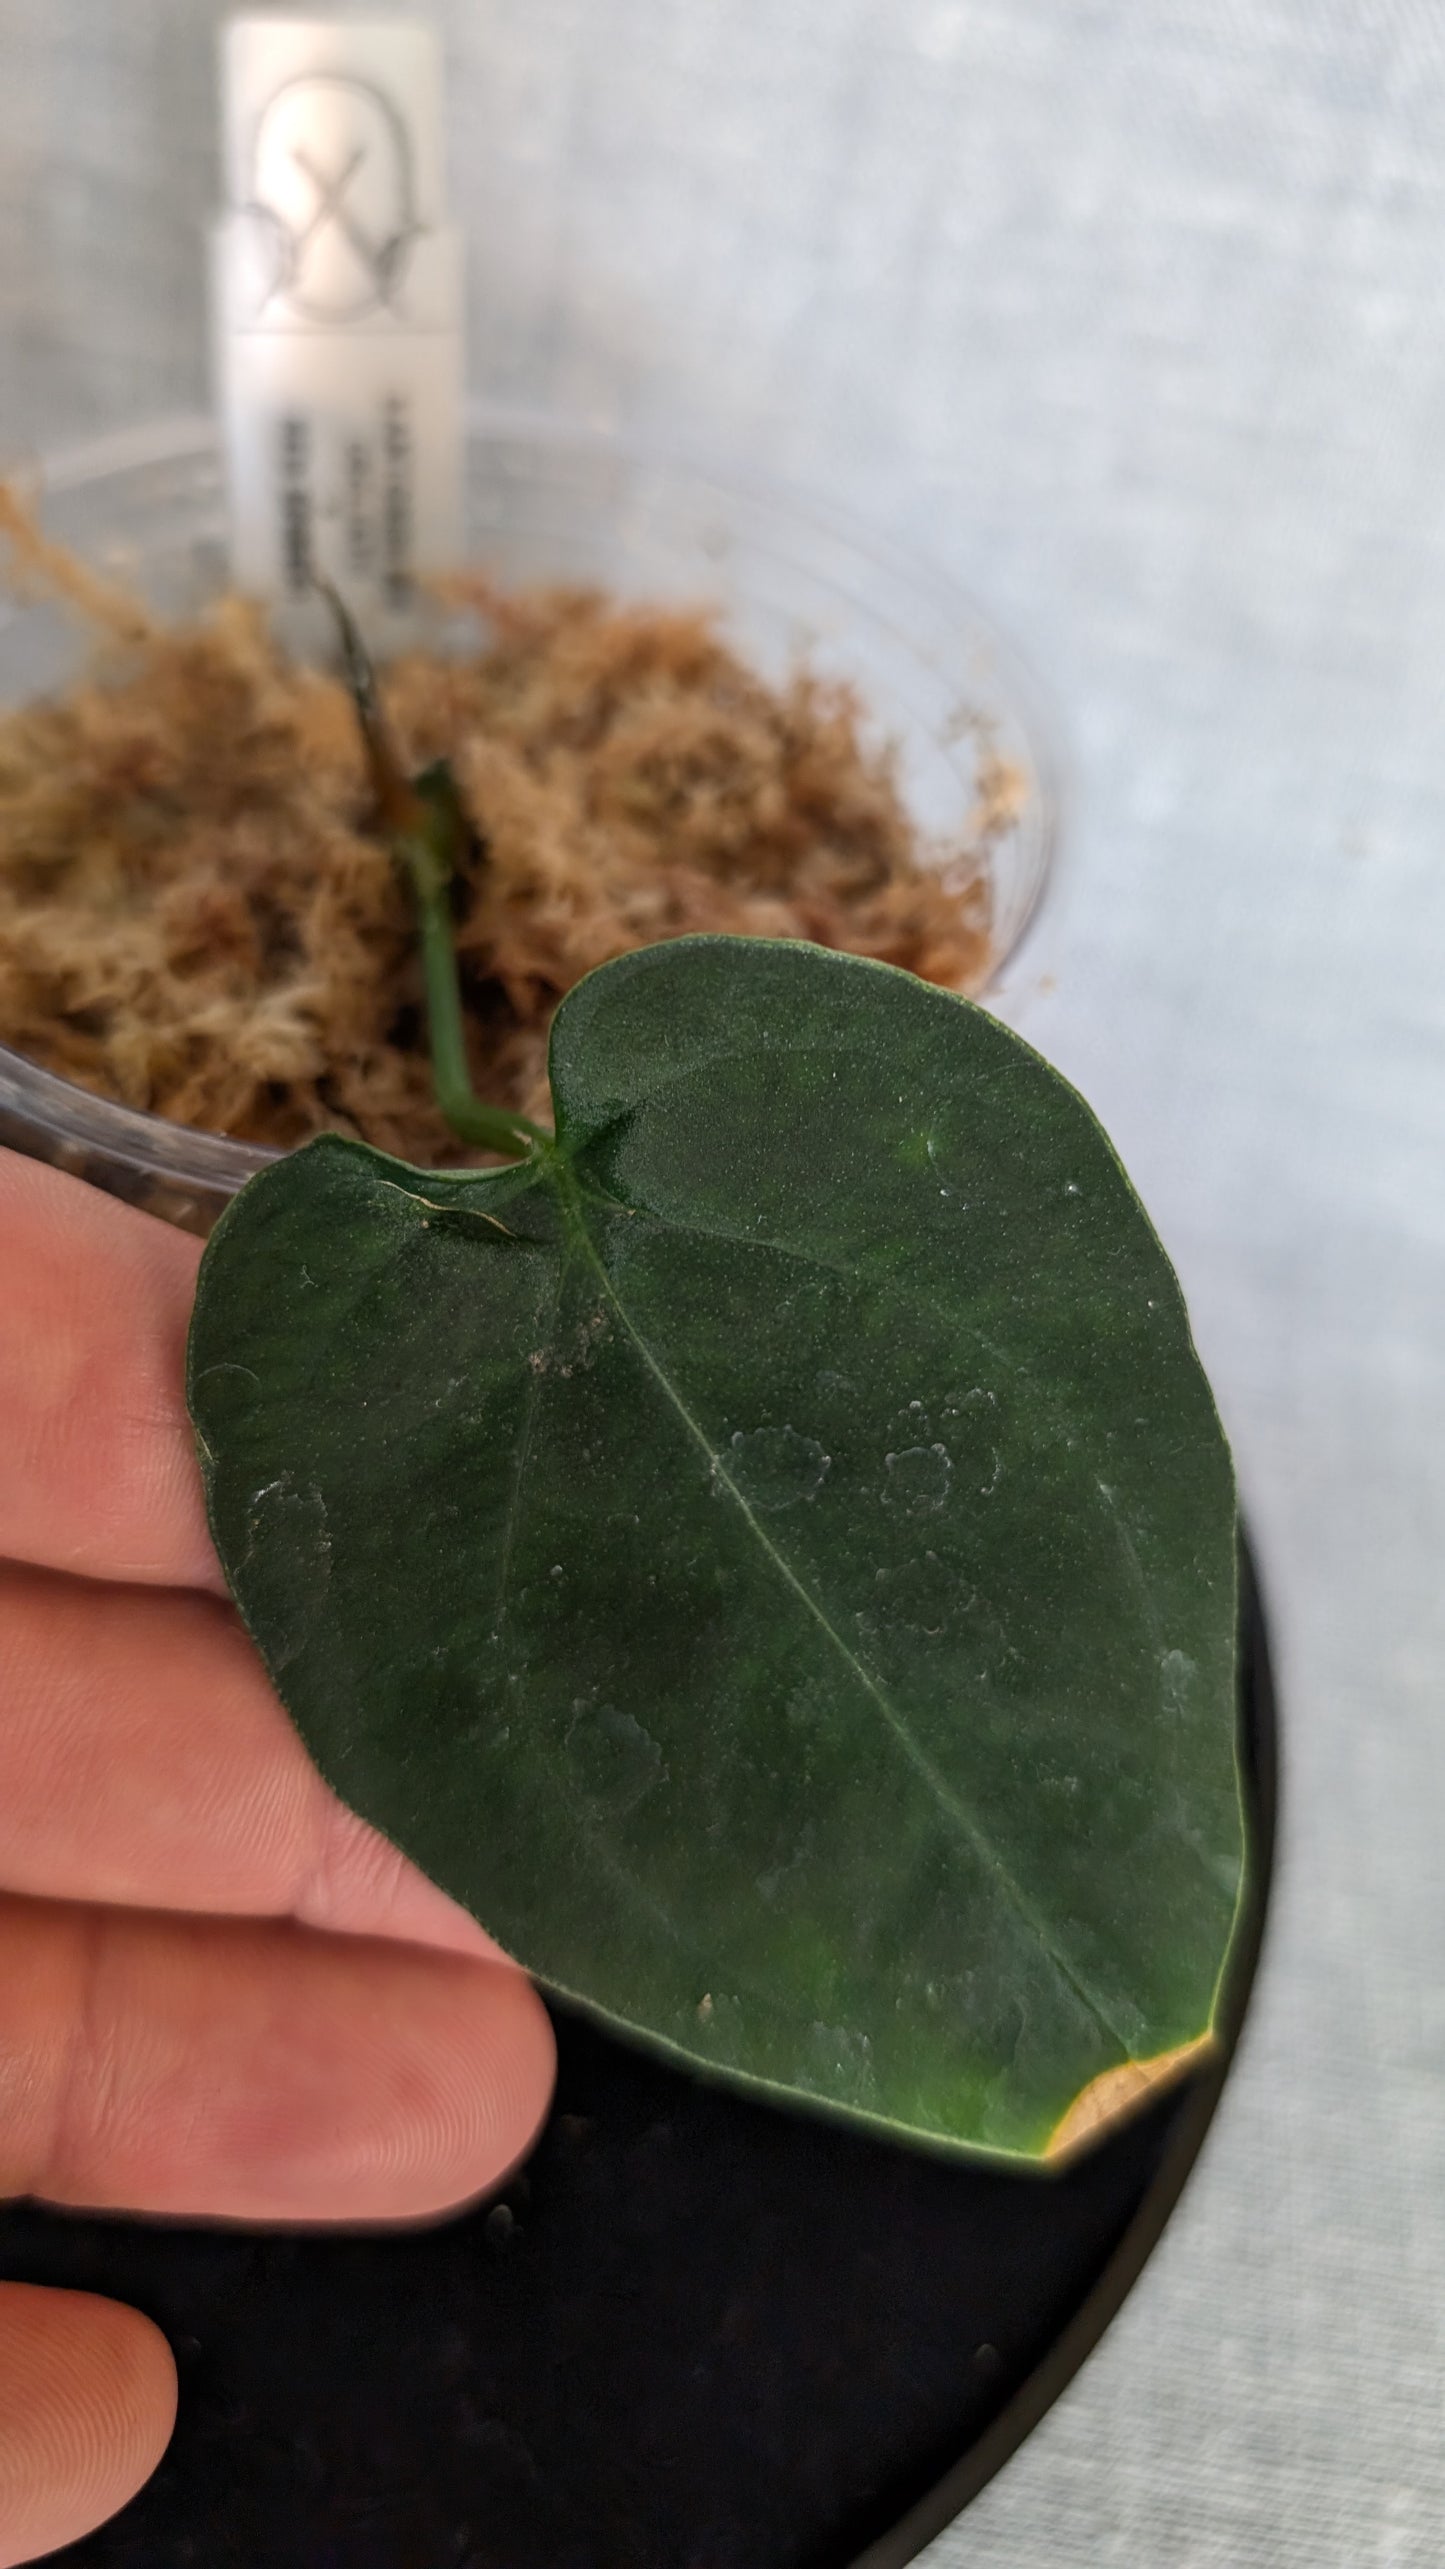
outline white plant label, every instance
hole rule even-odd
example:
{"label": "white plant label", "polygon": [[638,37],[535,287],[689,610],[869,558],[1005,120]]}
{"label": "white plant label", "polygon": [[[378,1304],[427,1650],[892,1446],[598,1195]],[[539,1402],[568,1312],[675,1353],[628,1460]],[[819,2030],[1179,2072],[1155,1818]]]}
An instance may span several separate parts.
{"label": "white plant label", "polygon": [[223,152],[228,204],[212,245],[217,378],[229,491],[233,575],[241,587],[283,606],[305,607],[316,573],[334,581],[365,624],[391,628],[410,613],[419,577],[455,565],[461,544],[462,398],[461,256],[458,232],[445,221],[441,67],[435,34],[413,21],[242,16],[225,26],[222,59]]}

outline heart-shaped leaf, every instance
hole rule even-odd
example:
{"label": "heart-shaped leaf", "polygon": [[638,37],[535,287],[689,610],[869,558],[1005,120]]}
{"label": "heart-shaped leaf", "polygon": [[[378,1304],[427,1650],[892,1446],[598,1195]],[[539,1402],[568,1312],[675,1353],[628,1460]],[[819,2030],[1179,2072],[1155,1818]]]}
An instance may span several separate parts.
{"label": "heart-shaped leaf", "polygon": [[190,1386],[216,1541],[241,1612],[324,1775],[555,1991],[712,2071],[937,2142],[1034,2157],[1096,2078],[1195,2042],[1210,2030],[1239,1890],[1243,1846],[1235,1759],[1235,1517],[1230,1462],[1173,1275],[1103,1133],[1067,1084],[985,1012],[884,967],[795,945],[707,939],[657,945],[602,968],[563,1002],[551,1044],[557,1140],[518,1168],[437,1176],[327,1137],[253,1179],[218,1228],[201,1269]]}

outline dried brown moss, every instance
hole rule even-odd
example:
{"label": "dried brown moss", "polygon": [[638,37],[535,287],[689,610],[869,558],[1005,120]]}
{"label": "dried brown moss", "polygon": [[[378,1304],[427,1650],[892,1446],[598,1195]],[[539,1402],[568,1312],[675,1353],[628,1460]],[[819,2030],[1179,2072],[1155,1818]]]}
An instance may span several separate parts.
{"label": "dried brown moss", "polygon": [[[374,834],[352,710],[338,681],[283,659],[257,610],[229,597],[200,625],[170,631],[45,547],[12,501],[0,500],[0,522],[29,576],[68,592],[106,643],[93,675],[65,696],[0,716],[0,1041],[83,1085],[183,1123],[283,1146],[336,1127],[422,1162],[466,1158],[432,1103],[409,899]],[[863,744],[860,708],[848,692],[803,670],[771,687],[726,647],[709,612],[628,606],[580,590],[504,596],[477,578],[452,583],[453,602],[476,611],[481,639],[471,656],[410,655],[384,673],[384,701],[409,761],[451,758],[483,849],[460,887],[458,941],[475,1083],[487,1099],[546,1116],[545,1036],[556,1001],[588,969],[636,944],[696,930],[802,937],[886,959],[953,988],[976,988],[988,973],[988,850],[1016,814],[1018,780],[987,753],[969,842],[941,864],[908,819],[890,759]]]}

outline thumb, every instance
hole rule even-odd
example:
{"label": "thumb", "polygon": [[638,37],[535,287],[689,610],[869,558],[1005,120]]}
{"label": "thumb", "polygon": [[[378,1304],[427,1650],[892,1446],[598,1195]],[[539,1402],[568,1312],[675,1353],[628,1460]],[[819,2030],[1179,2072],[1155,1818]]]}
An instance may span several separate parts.
{"label": "thumb", "polygon": [[92,2294],[0,2284],[0,2569],[12,2569],[72,2542],[104,2521],[134,2495],[158,2464],[171,2435],[177,2406],[173,2357],[160,2331],[138,2312]]}

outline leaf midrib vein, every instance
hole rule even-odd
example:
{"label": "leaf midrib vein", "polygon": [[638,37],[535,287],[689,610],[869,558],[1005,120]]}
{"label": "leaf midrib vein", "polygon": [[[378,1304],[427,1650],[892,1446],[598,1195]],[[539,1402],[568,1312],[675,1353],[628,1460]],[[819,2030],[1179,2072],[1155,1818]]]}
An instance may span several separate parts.
{"label": "leaf midrib vein", "polygon": [[1046,1922],[984,1829],[919,1743],[906,1720],[846,1642],[759,1521],[726,1466],[627,1309],[582,1216],[580,1192],[574,1184],[558,1188],[565,1227],[582,1248],[618,1318],[652,1378],[706,1459],[715,1481],[728,1493],[766,1558],[826,1638],[883,1719],[897,1745],[1026,1926],[1070,1992],[1129,2058],[1133,2046],[1115,2021],[1107,2002],[1060,1950]]}

